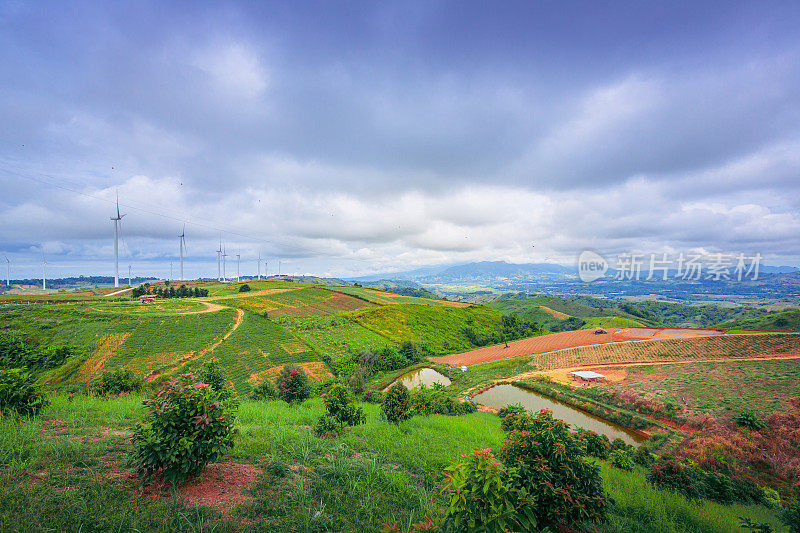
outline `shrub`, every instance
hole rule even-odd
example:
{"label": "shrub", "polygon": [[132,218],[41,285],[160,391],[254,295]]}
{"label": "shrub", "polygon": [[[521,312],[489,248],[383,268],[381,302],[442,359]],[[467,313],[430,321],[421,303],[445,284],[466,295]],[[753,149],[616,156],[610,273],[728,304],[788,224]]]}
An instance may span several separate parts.
{"label": "shrub", "polygon": [[519,403],[510,404],[500,408],[498,412],[498,416],[503,419],[508,415],[514,413],[525,413],[526,409]]}
{"label": "shrub", "polygon": [[251,291],[251,287],[247,284],[244,284],[240,286],[238,292],[240,293],[249,292]]}
{"label": "shrub", "polygon": [[396,383],[390,387],[386,394],[381,407],[382,416],[391,423],[398,424],[402,421],[409,419],[413,416],[413,411],[411,410],[409,390],[401,383]]}
{"label": "shrub", "polygon": [[139,392],[142,387],[142,381],[134,377],[130,369],[120,369],[104,372],[95,382],[92,387],[94,393],[102,396],[123,393]]}
{"label": "shrub", "polygon": [[276,385],[267,378],[251,391],[250,398],[254,400],[268,400],[278,398],[278,391]]}
{"label": "shrub", "polygon": [[18,369],[0,370],[0,414],[4,415],[15,414],[25,416],[35,416],[49,403],[41,392],[36,388],[32,376]]}
{"label": "shrub", "polygon": [[177,484],[198,473],[210,462],[215,461],[225,451],[233,448],[235,429],[232,421],[224,412],[218,394],[207,384],[197,380],[192,373],[181,374],[178,379],[170,382],[151,399],[143,401],[149,408],[143,421],[135,425],[133,438],[134,446],[133,458],[140,477],[161,473],[167,481]]}
{"label": "shrub", "polygon": [[694,463],[684,464],[673,458],[663,457],[653,464],[648,475],[648,480],[655,485],[680,492],[693,499],[706,498],[720,503],[729,504],[737,501],[747,503],[765,503],[765,492],[750,479],[733,479],[722,473],[704,471]]}
{"label": "shrub", "polygon": [[734,420],[737,425],[751,430],[758,431],[767,427],[766,422],[752,413],[748,412],[743,412],[737,416]]}
{"label": "shrub", "polygon": [[330,414],[325,414],[317,419],[314,425],[314,432],[317,436],[334,435],[340,431],[342,427],[338,421]]}
{"label": "shrub", "polygon": [[611,442],[608,437],[604,435],[600,435],[595,432],[587,430],[580,430],[578,434],[578,438],[584,445],[586,449],[586,453],[590,456],[603,460],[607,459],[611,450]]}
{"label": "shrub", "polygon": [[781,500],[780,495],[777,491],[773,489],[768,487],[763,487],[764,498],[765,504],[769,507],[775,509],[780,508],[781,504]]}
{"label": "shrub", "polygon": [[515,425],[502,446],[499,456],[506,466],[516,469],[518,474],[514,479],[518,492],[534,499],[536,504],[528,506],[525,512],[533,513],[538,528],[550,527],[554,529],[559,524],[571,525],[583,521],[599,522],[605,520],[609,502],[603,491],[599,467],[583,458],[584,448],[565,422],[553,418],[550,410],[543,410],[533,416],[516,414]]}
{"label": "shrub", "polygon": [[363,400],[368,403],[377,404],[382,403],[384,399],[384,394],[382,391],[370,390],[366,390],[363,395]]}
{"label": "shrub", "polygon": [[223,377],[222,371],[219,365],[219,361],[215,359],[212,359],[205,362],[200,372],[200,377],[201,381],[208,384],[214,391],[218,393],[220,400],[227,400],[233,396],[233,392]]}
{"label": "shrub", "polygon": [[622,470],[627,471],[632,471],[634,467],[634,463],[630,456],[627,452],[622,450],[617,449],[612,451],[609,455],[609,460],[611,465]]}
{"label": "shrub", "polygon": [[449,495],[449,504],[443,530],[462,532],[481,531],[495,533],[503,533],[508,530],[535,531],[536,523],[531,513],[519,514],[518,508],[529,511],[535,502],[521,501],[510,481],[510,477],[488,449],[484,449],[461,455],[466,459],[448,467],[445,471],[445,486],[443,491]]}
{"label": "shrub", "polygon": [[415,414],[425,415],[438,414],[454,416],[474,412],[478,409],[472,402],[459,402],[447,394],[442,386],[438,384],[434,384],[431,388],[421,385],[410,391],[411,402],[412,408]]}
{"label": "shrub", "polygon": [[352,374],[348,380],[348,384],[352,393],[359,396],[364,393],[364,384],[367,373],[366,369],[359,365],[355,365]]}
{"label": "shrub", "polygon": [[[318,422],[322,431],[317,432],[319,435],[343,429],[346,426],[354,426],[364,423],[366,419],[362,409],[353,404],[350,391],[344,386],[340,384],[335,384],[329,392],[323,395],[323,401],[329,414],[322,416]],[[331,421],[335,424],[334,430],[329,429]]]}
{"label": "shrub", "polygon": [[276,384],[280,398],[285,401],[290,403],[294,401],[302,401],[308,398],[311,390],[308,377],[302,369],[291,365],[287,365],[282,368],[276,380]]}
{"label": "shrub", "polygon": [[780,516],[781,521],[788,527],[791,533],[800,533],[800,485],[796,485],[794,488],[794,498],[788,502]]}
{"label": "shrub", "polygon": [[633,461],[637,464],[648,468],[656,461],[655,456],[643,445],[638,447],[632,456]]}

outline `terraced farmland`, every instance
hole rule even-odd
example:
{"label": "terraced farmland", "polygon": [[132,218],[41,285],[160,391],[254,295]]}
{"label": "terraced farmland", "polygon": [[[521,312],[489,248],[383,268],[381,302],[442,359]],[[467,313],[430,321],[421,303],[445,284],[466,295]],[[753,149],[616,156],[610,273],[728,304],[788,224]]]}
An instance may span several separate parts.
{"label": "terraced farmland", "polygon": [[362,326],[348,316],[341,316],[329,315],[317,317],[284,317],[276,319],[276,322],[309,345],[320,355],[327,355],[334,361],[341,361],[368,349],[377,350],[397,344]]}
{"label": "terraced farmland", "polygon": [[471,304],[460,302],[422,298],[411,297],[378,290],[360,287],[351,287],[337,286],[333,288],[340,292],[363,299],[367,301],[381,305],[396,304],[403,304],[407,303],[416,304],[438,306],[461,307],[466,307]]}
{"label": "terraced farmland", "polygon": [[656,340],[633,341],[586,346],[532,355],[528,363],[538,370],[544,370],[582,366],[596,366],[638,362],[662,362],[696,360],[738,358],[766,358],[787,355],[800,355],[800,334],[742,334]]}

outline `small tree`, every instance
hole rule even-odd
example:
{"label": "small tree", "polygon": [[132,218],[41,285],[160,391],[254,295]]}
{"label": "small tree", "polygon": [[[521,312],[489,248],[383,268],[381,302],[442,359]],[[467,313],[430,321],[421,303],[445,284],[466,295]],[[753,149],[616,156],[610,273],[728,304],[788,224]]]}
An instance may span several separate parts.
{"label": "small tree", "polygon": [[0,371],[0,414],[4,415],[15,414],[25,416],[35,416],[49,403],[44,396],[36,387],[32,376],[18,369]]}
{"label": "small tree", "polygon": [[336,384],[331,388],[330,392],[323,394],[323,401],[329,414],[323,416],[317,423],[317,435],[333,432],[330,428],[334,427],[336,431],[340,431],[346,426],[354,426],[364,423],[366,420],[363,410],[352,403],[352,397],[348,388],[340,384]]}
{"label": "small tree", "polygon": [[233,392],[225,380],[217,359],[211,359],[204,363],[200,373],[200,379],[205,383],[209,384],[212,389],[219,394],[220,400],[227,400],[233,396]]}
{"label": "small tree", "polygon": [[140,477],[161,473],[167,481],[177,484],[198,473],[210,462],[215,461],[225,451],[233,448],[235,430],[232,419],[224,412],[218,394],[207,384],[197,380],[193,374],[187,373],[166,385],[155,397],[143,402],[150,408],[143,421],[135,425],[133,438],[134,446],[133,456]]}
{"label": "small tree", "polygon": [[140,392],[142,384],[141,380],[134,377],[133,372],[129,369],[118,368],[114,370],[105,372],[93,383],[92,388],[94,393],[102,396],[116,394],[125,393]]}
{"label": "small tree", "polygon": [[[469,454],[461,454],[465,459],[448,467],[444,472],[445,484],[443,491],[447,493],[450,501],[444,526],[445,531],[469,532],[478,531],[489,533],[504,533],[508,531],[534,531],[536,526],[535,517],[522,515],[518,512],[519,498],[510,482],[511,478],[500,463],[496,460],[489,449],[474,450]],[[530,509],[531,500],[525,508]]]}
{"label": "small tree", "polygon": [[308,377],[302,369],[291,365],[287,365],[282,368],[276,381],[276,384],[280,398],[285,401],[290,403],[294,401],[303,401],[309,397],[311,391]]}
{"label": "small tree", "polygon": [[601,521],[605,519],[608,506],[608,501],[603,490],[598,466],[586,461],[583,456],[585,449],[575,436],[570,432],[568,423],[553,418],[550,410],[542,410],[534,416],[515,415],[515,426],[501,448],[499,456],[506,466],[516,469],[518,474],[515,478],[516,489],[521,494],[534,499],[536,503],[530,510],[534,517],[538,527],[555,529],[560,524],[568,525],[583,521]]}
{"label": "small tree", "polygon": [[251,393],[250,398],[254,400],[268,400],[278,398],[278,391],[276,385],[268,379],[266,379],[256,386]]}
{"label": "small tree", "polygon": [[398,382],[391,386],[387,392],[381,407],[382,415],[390,422],[397,424],[402,421],[409,419],[413,416],[413,412],[411,408],[409,393],[408,389],[401,383]]}
{"label": "small tree", "polygon": [[238,292],[240,293],[249,292],[251,291],[251,287],[247,284],[244,284],[240,286]]}

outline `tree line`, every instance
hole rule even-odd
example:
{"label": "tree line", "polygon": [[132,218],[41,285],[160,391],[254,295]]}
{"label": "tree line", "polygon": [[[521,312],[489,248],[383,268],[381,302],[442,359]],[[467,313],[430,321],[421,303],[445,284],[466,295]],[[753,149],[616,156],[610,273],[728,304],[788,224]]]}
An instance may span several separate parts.
{"label": "tree line", "polygon": [[168,282],[163,286],[152,287],[148,282],[133,289],[132,294],[133,299],[145,295],[155,295],[162,298],[173,298],[204,297],[209,295],[208,289],[197,287],[192,288],[182,284],[177,289],[173,286],[169,286]]}

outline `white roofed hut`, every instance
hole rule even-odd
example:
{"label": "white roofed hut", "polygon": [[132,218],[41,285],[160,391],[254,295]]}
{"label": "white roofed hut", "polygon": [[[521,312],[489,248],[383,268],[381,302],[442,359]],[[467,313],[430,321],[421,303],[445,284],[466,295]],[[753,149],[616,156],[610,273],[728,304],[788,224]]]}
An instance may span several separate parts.
{"label": "white roofed hut", "polygon": [[605,376],[599,373],[592,371],[576,371],[570,372],[574,379],[587,383],[596,382],[605,380]]}

